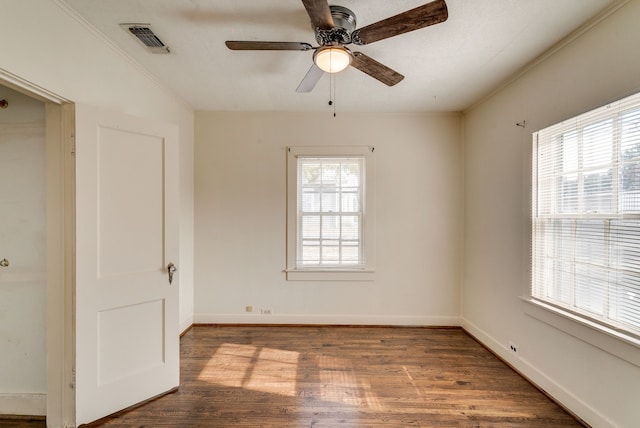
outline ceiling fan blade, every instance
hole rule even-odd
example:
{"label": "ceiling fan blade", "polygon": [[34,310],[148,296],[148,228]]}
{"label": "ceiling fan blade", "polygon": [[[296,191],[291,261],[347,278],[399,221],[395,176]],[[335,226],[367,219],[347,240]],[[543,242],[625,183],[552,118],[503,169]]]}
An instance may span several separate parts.
{"label": "ceiling fan blade", "polygon": [[366,45],[387,38],[423,28],[446,21],[448,17],[448,10],[445,0],[436,0],[429,3],[377,22],[356,30],[352,34],[352,42],[357,45]]}
{"label": "ceiling fan blade", "polygon": [[327,0],[301,0],[310,18],[314,30],[318,28],[324,30],[328,30],[334,27],[334,23]]}
{"label": "ceiling fan blade", "polygon": [[360,52],[353,52],[353,58],[351,64],[353,67],[363,72],[389,86],[393,86],[405,78],[403,75],[384,65],[364,54]]}
{"label": "ceiling fan blade", "polygon": [[302,42],[284,42],[262,41],[226,41],[225,43],[228,48],[232,50],[281,50],[304,51],[312,50],[314,48],[310,44]]}
{"label": "ceiling fan blade", "polygon": [[324,75],[324,71],[321,69],[314,63],[308,71],[296,90],[296,92],[301,93],[307,93],[313,90],[320,79]]}

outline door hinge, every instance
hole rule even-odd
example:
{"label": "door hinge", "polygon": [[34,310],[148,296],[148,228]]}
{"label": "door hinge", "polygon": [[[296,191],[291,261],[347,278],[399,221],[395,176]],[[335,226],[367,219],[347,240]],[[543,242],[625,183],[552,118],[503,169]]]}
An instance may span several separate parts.
{"label": "door hinge", "polygon": [[75,389],[76,385],[76,369],[74,368],[72,368],[71,373],[71,377],[69,385],[70,389]]}
{"label": "door hinge", "polygon": [[75,135],[71,135],[70,138],[70,145],[71,155],[75,155],[76,151],[76,144]]}

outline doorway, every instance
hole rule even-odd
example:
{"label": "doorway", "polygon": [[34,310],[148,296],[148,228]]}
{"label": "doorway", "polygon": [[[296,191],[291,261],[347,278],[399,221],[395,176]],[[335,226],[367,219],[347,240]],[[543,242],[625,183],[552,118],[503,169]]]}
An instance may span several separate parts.
{"label": "doorway", "polygon": [[[15,149],[16,141],[30,141],[17,147],[25,153],[3,156],[2,170],[7,175],[0,184],[0,193],[7,196],[12,188],[13,197],[6,197],[4,201],[31,200],[26,213],[18,214],[15,205],[6,203],[4,209],[0,205],[0,221],[9,224],[7,235],[0,238],[0,262],[7,258],[2,267],[4,294],[16,294],[29,281],[37,283],[31,295],[22,296],[23,307],[12,299],[7,299],[12,312],[7,317],[17,320],[9,328],[15,325],[17,330],[7,330],[4,342],[0,342],[0,358],[14,359],[1,365],[13,374],[30,372],[24,376],[14,376],[12,383],[1,382],[5,389],[0,389],[0,414],[46,416],[49,426],[74,426],[73,382],[74,344],[72,332],[73,314],[73,250],[74,230],[73,151],[74,105],[69,101],[0,68],[0,100],[5,99],[4,109],[0,108],[0,116],[8,123],[2,135],[20,134],[21,128],[31,129],[20,137],[13,136],[7,144]],[[10,225],[8,219],[12,208],[16,225]],[[18,316],[26,316],[28,327],[21,325]],[[8,235],[15,236],[17,243],[13,246],[8,239]],[[23,256],[30,253],[19,246],[33,249],[33,256]],[[34,358],[25,362],[25,352]],[[37,194],[29,199],[29,189]],[[3,355],[6,346],[10,351]]]}
{"label": "doorway", "polygon": [[46,415],[47,365],[46,306],[47,302],[46,259],[46,196],[45,103],[4,86],[0,86],[0,379],[0,414],[24,414],[42,416]]}
{"label": "doorway", "polygon": [[[93,370],[77,370],[77,355],[85,355],[84,361],[97,361],[77,350],[96,345],[95,336],[88,335],[78,337],[76,327],[84,329],[89,325],[95,326],[96,315],[100,315],[99,328],[121,330],[121,318],[113,315],[117,307],[110,311],[89,305],[87,300],[78,305],[79,294],[76,279],[77,219],[95,219],[91,207],[125,206],[112,197],[123,194],[118,188],[129,189],[131,183],[140,178],[138,164],[156,168],[162,179],[153,183],[161,192],[152,200],[164,202],[156,224],[163,227],[153,235],[163,237],[160,242],[164,248],[159,252],[163,257],[155,257],[151,273],[158,286],[149,289],[166,288],[166,295],[153,297],[136,292],[130,287],[120,287],[122,295],[143,296],[142,301],[153,304],[134,306],[161,310],[148,310],[149,315],[160,315],[160,322],[145,322],[135,316],[137,325],[163,331],[152,337],[141,326],[139,336],[157,338],[154,356],[163,355],[160,359],[146,358],[133,374],[153,375],[152,370],[166,365],[167,373],[154,377],[154,392],[134,400],[130,404],[167,391],[165,380],[170,383],[169,389],[177,386],[179,365],[177,340],[178,308],[177,278],[170,282],[171,266],[178,265],[177,250],[178,236],[177,191],[178,128],[174,125],[118,114],[116,122],[110,125],[88,120],[86,114],[96,109],[73,103],[0,68],[0,84],[37,100],[44,106],[44,183],[45,211],[44,241],[46,313],[43,331],[47,343],[40,350],[45,363],[45,393],[30,394],[16,393],[13,398],[22,400],[22,408],[14,401],[8,403],[9,412],[1,407],[3,397],[0,393],[0,414],[46,415],[47,425],[54,427],[75,426],[80,412],[85,412],[79,422],[88,422],[93,416],[86,416],[86,412],[108,402],[99,398],[77,406],[77,386],[89,379],[92,383],[108,374],[113,380],[122,378],[114,369],[129,368],[128,364],[111,364],[119,358],[100,359],[112,365],[99,367],[99,379]],[[129,180],[117,175],[119,160],[131,158],[130,147],[116,139],[114,144],[98,144],[97,136],[120,134],[127,130],[135,130],[140,126],[152,126],[163,131],[133,132],[143,142],[133,147],[147,147],[158,155],[152,164],[142,152],[129,166]],[[83,203],[76,203],[78,189],[76,185],[76,133],[83,134],[79,139],[78,154],[83,154],[84,173],[91,175],[90,166],[100,159],[100,172],[112,172],[101,180],[100,194],[103,198],[100,205],[91,202],[95,189],[80,188]],[[102,215],[98,218],[122,220],[127,227],[137,230],[126,215]],[[93,313],[76,323],[77,307],[95,309]],[[117,261],[100,259],[100,266],[122,268]],[[109,349],[112,354],[121,345],[113,333]],[[86,234],[96,237],[101,229],[95,225],[90,230],[97,232]],[[107,224],[109,230],[118,230],[119,224]],[[100,156],[87,158],[87,153],[96,153],[98,147]],[[80,288],[89,290],[91,284],[85,281]],[[140,354],[133,350],[129,359],[135,359]],[[136,266],[127,266],[132,273],[138,272]],[[143,195],[150,187],[142,183]],[[1,192],[6,183],[0,183]],[[123,304],[126,309],[134,305]],[[84,118],[76,121],[78,114]],[[7,256],[9,266],[14,266]],[[7,257],[0,254],[0,261]]]}

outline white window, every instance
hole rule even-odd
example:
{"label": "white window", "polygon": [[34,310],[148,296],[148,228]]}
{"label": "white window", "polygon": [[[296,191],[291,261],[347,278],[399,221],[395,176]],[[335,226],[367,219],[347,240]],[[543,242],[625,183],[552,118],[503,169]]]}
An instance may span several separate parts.
{"label": "white window", "polygon": [[636,338],[640,337],[640,94],[638,94],[547,128],[534,134],[533,173],[533,258],[532,297],[586,321]]}
{"label": "white window", "polygon": [[373,147],[288,147],[288,199],[287,280],[363,280],[372,279],[374,250],[374,227],[373,192],[374,176]]}

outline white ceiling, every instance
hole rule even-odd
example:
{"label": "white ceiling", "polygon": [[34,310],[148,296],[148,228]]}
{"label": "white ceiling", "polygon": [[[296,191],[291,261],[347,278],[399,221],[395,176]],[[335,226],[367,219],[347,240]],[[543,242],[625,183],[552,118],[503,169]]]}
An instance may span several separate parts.
{"label": "white ceiling", "polygon": [[[280,51],[231,51],[224,46],[224,40],[252,40],[305,42],[316,45],[308,17],[301,0],[64,0],[71,8],[196,110],[228,110],[329,111],[330,79],[326,73],[311,94],[296,93],[295,89],[312,63],[312,52]],[[446,22],[364,46],[354,46],[353,50],[362,52],[403,74],[406,78],[394,87],[389,87],[353,68],[335,75],[336,106],[339,111],[392,112],[462,111],[485,96],[521,68],[618,0],[447,0],[449,18]],[[358,28],[429,2],[425,0],[336,0],[329,3],[347,7],[356,13]],[[159,38],[172,49],[169,55],[149,54],[119,23],[149,23]]]}

